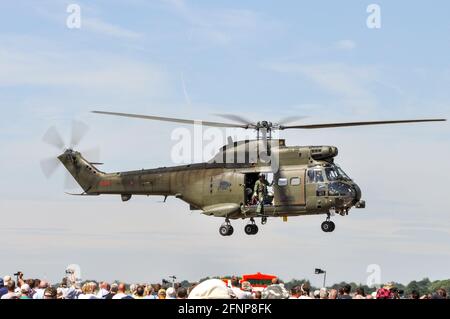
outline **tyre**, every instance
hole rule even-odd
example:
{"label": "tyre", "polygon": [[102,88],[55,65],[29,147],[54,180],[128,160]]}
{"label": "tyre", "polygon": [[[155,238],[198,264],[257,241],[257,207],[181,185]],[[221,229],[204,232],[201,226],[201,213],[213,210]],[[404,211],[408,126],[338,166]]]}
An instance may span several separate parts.
{"label": "tyre", "polygon": [[228,226],[224,225],[222,225],[219,229],[219,233],[223,236],[227,236],[228,234]]}
{"label": "tyre", "polygon": [[245,233],[248,235],[252,235],[253,233],[253,225],[251,224],[247,224],[244,229]]}
{"label": "tyre", "polygon": [[231,236],[234,232],[234,228],[230,225],[228,227],[228,231],[227,236]]}
{"label": "tyre", "polygon": [[322,231],[326,232],[330,232],[331,227],[330,222],[326,221],[324,221],[321,225],[321,227]]}
{"label": "tyre", "polygon": [[256,235],[258,232],[258,226],[254,224],[253,226],[252,224],[252,229],[253,227],[252,231],[252,235]]}
{"label": "tyre", "polygon": [[330,228],[329,232],[333,232],[335,229],[335,223],[331,221],[328,223],[330,224]]}

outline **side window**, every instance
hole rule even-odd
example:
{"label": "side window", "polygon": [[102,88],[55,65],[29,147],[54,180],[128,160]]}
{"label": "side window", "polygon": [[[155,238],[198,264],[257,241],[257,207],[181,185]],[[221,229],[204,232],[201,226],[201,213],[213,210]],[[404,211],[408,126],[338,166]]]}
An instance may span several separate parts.
{"label": "side window", "polygon": [[301,181],[299,177],[292,177],[290,180],[290,184],[293,186],[297,186],[301,184]]}
{"label": "side window", "polygon": [[279,178],[278,181],[278,186],[285,186],[289,183],[288,182],[287,178]]}

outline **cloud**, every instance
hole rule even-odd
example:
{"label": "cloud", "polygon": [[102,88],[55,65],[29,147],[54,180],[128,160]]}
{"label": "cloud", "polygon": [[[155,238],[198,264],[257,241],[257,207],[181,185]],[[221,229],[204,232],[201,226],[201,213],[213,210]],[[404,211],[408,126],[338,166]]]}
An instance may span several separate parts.
{"label": "cloud", "polygon": [[352,66],[340,63],[314,64],[305,64],[285,62],[279,63],[264,64],[265,68],[279,73],[290,74],[299,74],[312,81],[321,88],[329,93],[342,99],[345,104],[356,109],[364,108],[369,110],[377,107],[377,99],[370,89],[370,85],[374,84],[378,76],[376,68],[364,66]]}
{"label": "cloud", "polygon": [[21,86],[39,86],[77,88],[96,90],[139,92],[144,92],[150,95],[158,95],[165,91],[164,87],[167,82],[167,76],[163,70],[156,65],[131,60],[124,57],[102,52],[90,51],[68,52],[36,49],[32,51],[27,48],[15,48],[10,46],[0,49],[0,87]]}
{"label": "cloud", "polygon": [[335,47],[340,50],[352,50],[356,48],[356,44],[354,41],[350,40],[341,40],[335,43]]}
{"label": "cloud", "polygon": [[169,4],[175,13],[189,24],[191,28],[189,38],[202,42],[210,43],[214,45],[223,46],[229,45],[233,40],[242,37],[249,32],[257,30],[263,27],[267,27],[269,23],[263,19],[262,14],[251,10],[231,9],[192,9],[184,0],[165,0],[164,2]]}
{"label": "cloud", "polygon": [[144,36],[142,33],[135,32],[113,24],[109,23],[98,18],[82,18],[81,30],[85,28],[90,31],[109,36],[116,37],[132,39],[138,39]]}

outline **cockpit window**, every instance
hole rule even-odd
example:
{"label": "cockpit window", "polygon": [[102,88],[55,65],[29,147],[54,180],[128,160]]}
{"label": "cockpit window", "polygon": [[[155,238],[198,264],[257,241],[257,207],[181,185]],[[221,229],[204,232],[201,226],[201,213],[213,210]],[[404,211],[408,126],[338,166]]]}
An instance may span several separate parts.
{"label": "cockpit window", "polygon": [[339,179],[339,175],[337,170],[335,168],[331,167],[327,167],[326,169],[325,167],[326,178],[327,176],[328,181],[334,181]]}
{"label": "cockpit window", "polygon": [[307,174],[308,176],[308,182],[311,183],[321,183],[325,182],[323,173],[321,168],[313,168],[315,169],[310,169]]}
{"label": "cockpit window", "polygon": [[315,167],[308,170],[307,175],[309,183],[322,183],[326,181],[326,180],[330,182],[341,180],[351,180],[339,166],[335,165],[331,165],[324,168],[320,167]]}

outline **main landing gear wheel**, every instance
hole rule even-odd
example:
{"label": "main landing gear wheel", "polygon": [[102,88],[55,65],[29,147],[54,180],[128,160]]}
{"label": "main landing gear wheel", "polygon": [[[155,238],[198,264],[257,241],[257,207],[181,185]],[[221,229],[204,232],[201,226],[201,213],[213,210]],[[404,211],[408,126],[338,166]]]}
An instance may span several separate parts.
{"label": "main landing gear wheel", "polygon": [[234,230],[234,229],[230,223],[229,220],[225,220],[227,221],[219,228],[219,233],[223,236],[231,236],[233,234]]}
{"label": "main landing gear wheel", "polygon": [[256,235],[258,232],[258,226],[255,224],[247,224],[244,229],[245,233],[248,235]]}
{"label": "main landing gear wheel", "polygon": [[335,230],[335,226],[334,222],[327,220],[328,221],[324,221],[321,225],[321,227],[322,231],[327,232],[333,232]]}
{"label": "main landing gear wheel", "polygon": [[250,223],[245,226],[244,230],[247,235],[256,235],[258,232],[258,228],[253,217],[251,218],[250,219]]}
{"label": "main landing gear wheel", "polygon": [[267,223],[267,217],[262,217],[261,220],[261,224],[264,225]]}

